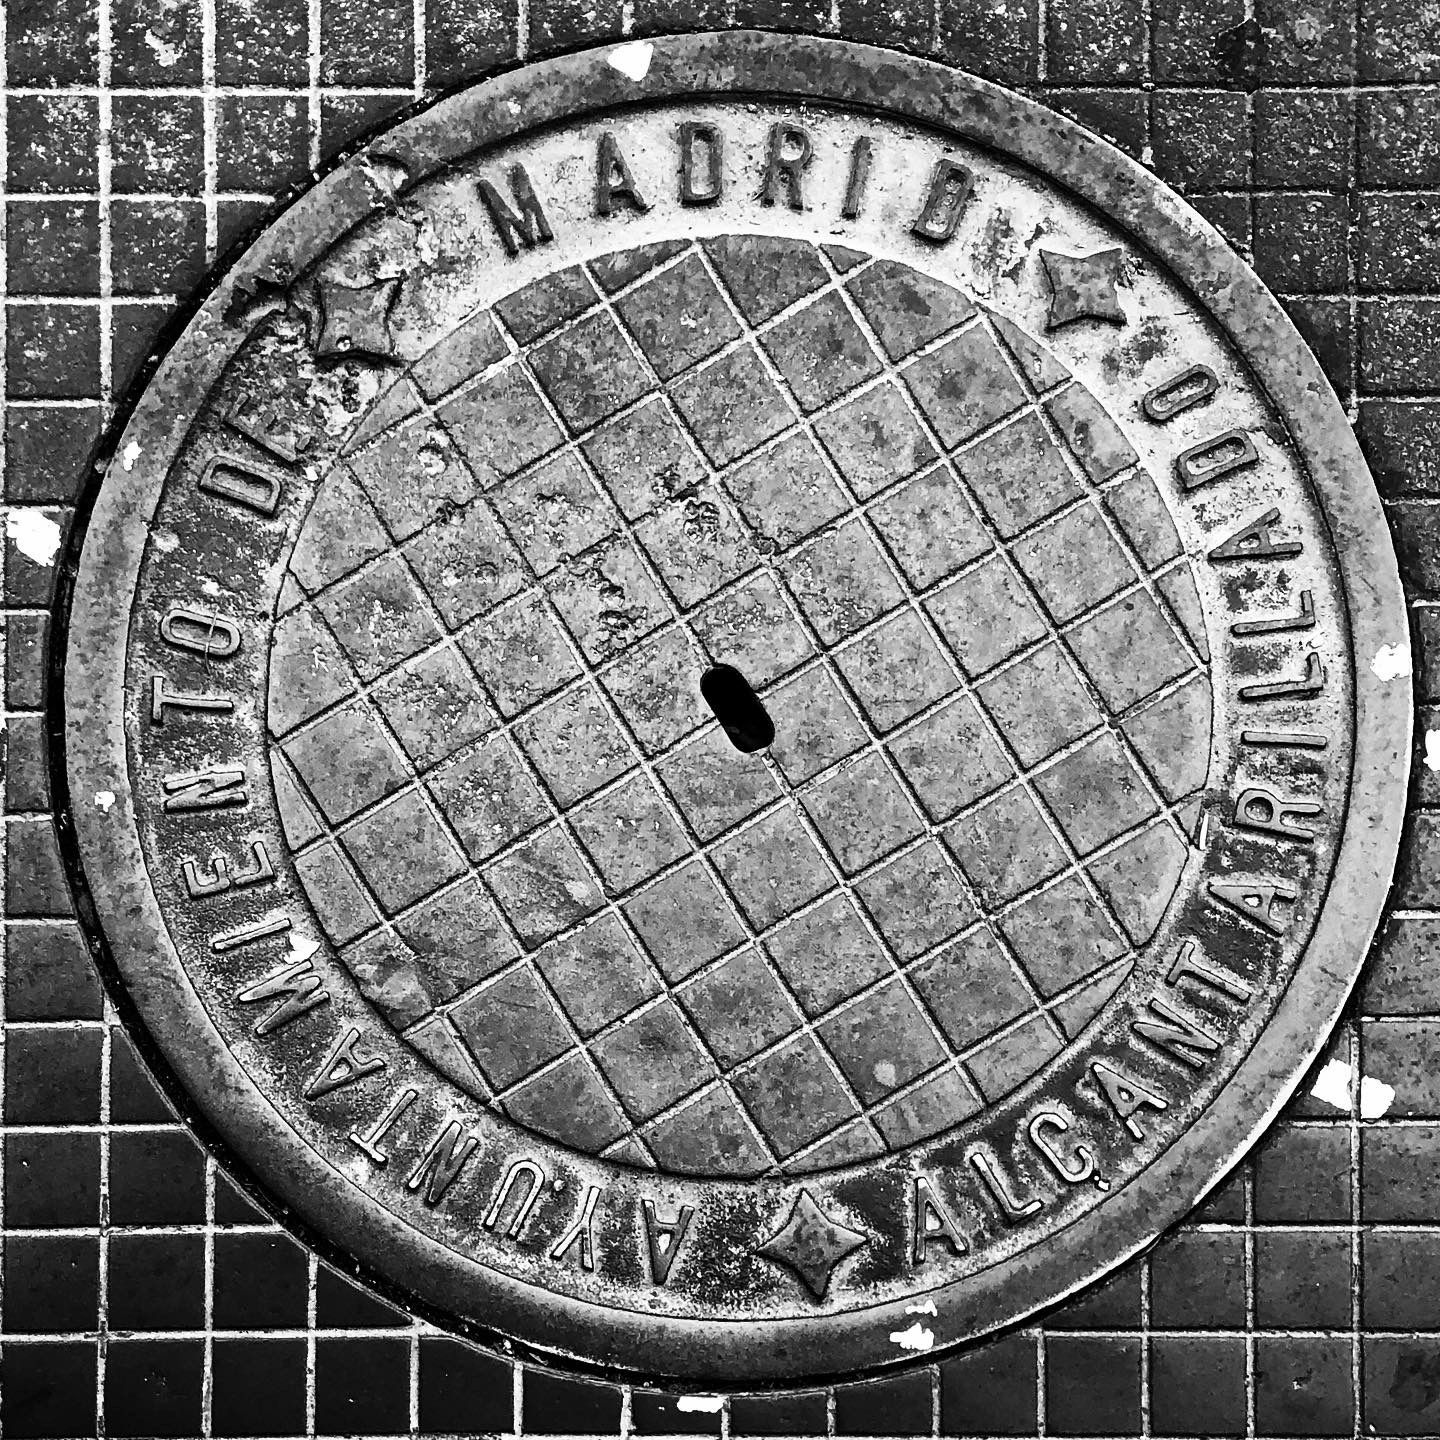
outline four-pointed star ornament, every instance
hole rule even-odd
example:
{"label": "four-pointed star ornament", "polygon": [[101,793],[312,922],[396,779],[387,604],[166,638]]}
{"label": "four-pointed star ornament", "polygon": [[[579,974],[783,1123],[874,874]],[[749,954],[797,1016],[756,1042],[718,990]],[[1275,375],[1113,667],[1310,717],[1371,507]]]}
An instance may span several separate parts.
{"label": "four-pointed star ornament", "polygon": [[1046,329],[1053,330],[1078,320],[1090,318],[1120,324],[1126,322],[1117,293],[1125,257],[1120,247],[1103,248],[1083,255],[1074,255],[1041,247],[1039,253],[1049,281],[1051,297]]}
{"label": "four-pointed star ornament", "polygon": [[392,277],[357,286],[346,285],[332,279],[317,281],[317,289],[320,317],[320,333],[315,349],[317,360],[359,358],[388,363],[396,358],[388,321],[402,283],[401,277]]}
{"label": "four-pointed star ornament", "polygon": [[817,1300],[825,1295],[832,1272],[841,1261],[868,1243],[868,1237],[827,1216],[807,1190],[802,1190],[783,1226],[758,1247],[757,1254],[795,1270]]}

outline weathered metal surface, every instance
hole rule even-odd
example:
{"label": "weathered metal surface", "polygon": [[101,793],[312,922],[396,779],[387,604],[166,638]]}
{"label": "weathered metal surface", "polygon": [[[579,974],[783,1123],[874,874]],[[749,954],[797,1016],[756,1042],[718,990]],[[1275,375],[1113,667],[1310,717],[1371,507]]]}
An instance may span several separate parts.
{"label": "weathered metal surface", "polygon": [[450,1322],[646,1379],[792,1381],[895,1364],[1020,1317],[1129,1256],[1193,1203],[1255,1136],[1319,1049],[1362,960],[1393,866],[1410,729],[1404,612],[1379,506],[1334,398],[1273,300],[1197,216],[1127,160],[1037,105],[941,68],[830,42],[742,34],[675,39],[541,65],[450,99],[367,147],[296,204],[218,284],[148,386],[94,499],[66,623],[62,775],[73,811],[72,862],[117,975],[176,1080],[260,1183],[331,1243]]}

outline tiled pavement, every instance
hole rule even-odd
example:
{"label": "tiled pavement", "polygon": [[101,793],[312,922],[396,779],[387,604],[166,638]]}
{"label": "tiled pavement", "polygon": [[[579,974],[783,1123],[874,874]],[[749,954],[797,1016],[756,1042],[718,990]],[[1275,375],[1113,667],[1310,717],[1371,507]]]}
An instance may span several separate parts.
{"label": "tiled pavement", "polygon": [[35,532],[37,516],[63,523],[99,428],[179,300],[272,203],[361,130],[492,67],[617,37],[736,23],[810,29],[936,54],[1043,97],[1151,164],[1246,250],[1320,353],[1360,432],[1390,512],[1412,600],[1420,710],[1413,815],[1393,915],[1334,1055],[1396,1091],[1386,1114],[1353,1083],[1348,1110],[1306,1098],[1220,1196],[1150,1257],[1035,1325],[934,1368],[832,1393],[730,1399],[715,1408],[512,1368],[375,1302],[311,1257],[240,1198],[152,1092],[86,966],[57,867],[41,764],[41,659],[51,571],[5,543],[3,1286],[0,1308],[0,1426],[6,1435],[652,1434],[807,1435],[1440,1435],[1440,972],[1433,962],[1440,914],[1440,740],[1427,750],[1440,676],[1440,15],[1409,0],[1037,0],[927,5],[716,0],[679,4],[471,0],[8,0],[3,9],[5,245],[4,470],[7,534]]}

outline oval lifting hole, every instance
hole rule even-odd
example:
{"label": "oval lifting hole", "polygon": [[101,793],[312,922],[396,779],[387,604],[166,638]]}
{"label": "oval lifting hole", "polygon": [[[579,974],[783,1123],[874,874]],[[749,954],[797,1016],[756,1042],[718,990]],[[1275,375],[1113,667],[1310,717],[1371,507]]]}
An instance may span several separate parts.
{"label": "oval lifting hole", "polygon": [[752,753],[768,746],[774,739],[775,727],[764,705],[741,672],[729,665],[714,665],[702,675],[700,682],[701,693],[735,748],[743,753]]}

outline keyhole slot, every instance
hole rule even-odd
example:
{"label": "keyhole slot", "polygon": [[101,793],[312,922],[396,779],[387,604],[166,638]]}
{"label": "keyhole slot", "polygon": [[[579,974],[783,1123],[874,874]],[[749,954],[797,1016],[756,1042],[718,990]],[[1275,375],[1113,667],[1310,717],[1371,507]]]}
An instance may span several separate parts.
{"label": "keyhole slot", "polygon": [[743,753],[753,753],[771,745],[775,736],[775,726],[764,705],[741,672],[733,667],[721,664],[713,666],[702,675],[700,682],[701,693],[734,747]]}

